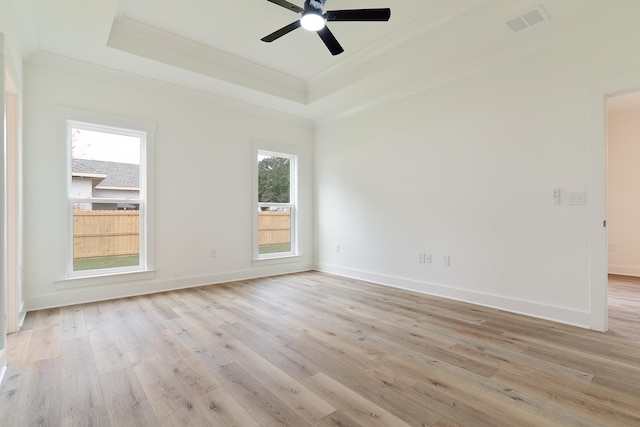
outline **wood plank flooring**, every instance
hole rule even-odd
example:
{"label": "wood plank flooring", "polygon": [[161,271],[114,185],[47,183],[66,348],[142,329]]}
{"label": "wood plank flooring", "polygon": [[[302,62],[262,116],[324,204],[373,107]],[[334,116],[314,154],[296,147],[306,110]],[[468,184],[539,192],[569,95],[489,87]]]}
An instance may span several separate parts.
{"label": "wood plank flooring", "polygon": [[8,374],[0,392],[0,426],[294,426],[387,426],[640,426],[640,282],[612,276],[610,287],[610,332],[604,334],[474,306],[319,273],[311,272],[40,311],[29,313],[22,331],[8,336]]}

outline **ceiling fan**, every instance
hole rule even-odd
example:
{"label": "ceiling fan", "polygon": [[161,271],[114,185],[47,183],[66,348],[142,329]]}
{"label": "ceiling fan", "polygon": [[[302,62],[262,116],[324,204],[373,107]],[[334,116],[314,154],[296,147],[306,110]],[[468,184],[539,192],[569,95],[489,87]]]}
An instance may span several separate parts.
{"label": "ceiling fan", "polygon": [[305,0],[304,7],[300,7],[285,0],[267,0],[273,3],[292,11],[301,14],[300,19],[260,39],[265,42],[271,42],[300,27],[308,30],[317,32],[320,37],[329,50],[333,55],[337,55],[345,51],[326,25],[326,21],[389,21],[391,12],[389,8],[365,9],[334,10],[323,13],[324,5],[327,0]]}

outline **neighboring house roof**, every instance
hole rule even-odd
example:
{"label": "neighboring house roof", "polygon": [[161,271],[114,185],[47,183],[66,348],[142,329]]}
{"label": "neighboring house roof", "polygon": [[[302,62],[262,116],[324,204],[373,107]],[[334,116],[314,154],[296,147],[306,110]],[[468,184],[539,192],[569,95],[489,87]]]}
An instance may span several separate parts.
{"label": "neighboring house roof", "polygon": [[81,159],[74,158],[72,161],[72,174],[76,176],[105,176],[103,180],[98,183],[94,181],[95,188],[113,188],[140,189],[140,165],[134,164]]}

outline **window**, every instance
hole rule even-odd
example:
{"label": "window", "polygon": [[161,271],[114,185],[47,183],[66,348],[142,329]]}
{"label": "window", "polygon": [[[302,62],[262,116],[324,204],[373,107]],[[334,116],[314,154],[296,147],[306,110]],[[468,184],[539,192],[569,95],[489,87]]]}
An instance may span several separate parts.
{"label": "window", "polygon": [[257,183],[256,231],[254,253],[254,258],[259,259],[277,258],[297,255],[296,210],[296,179],[297,155],[261,150],[257,150]]}
{"label": "window", "polygon": [[70,156],[69,161],[69,187],[70,255],[68,259],[68,277],[96,276],[108,274],[148,270],[147,172],[146,156],[147,150],[147,131],[135,130],[77,121],[67,120],[67,136]]}

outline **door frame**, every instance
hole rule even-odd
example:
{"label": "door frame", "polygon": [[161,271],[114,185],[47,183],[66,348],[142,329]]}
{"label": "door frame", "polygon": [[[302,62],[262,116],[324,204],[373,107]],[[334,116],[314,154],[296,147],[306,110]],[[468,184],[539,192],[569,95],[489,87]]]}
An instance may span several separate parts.
{"label": "door frame", "polygon": [[22,280],[21,276],[22,254],[22,204],[21,190],[22,158],[20,138],[20,111],[18,86],[12,70],[10,58],[5,53],[5,139],[5,177],[6,181],[5,186],[6,255],[5,261],[6,273],[6,323],[7,333],[18,332],[23,314],[22,297]]}
{"label": "door frame", "polygon": [[6,133],[5,129],[6,115],[5,109],[6,105],[5,98],[5,62],[7,50],[6,51],[4,34],[0,32],[0,149],[0,249],[0,337],[0,384],[2,384],[6,370],[6,330],[7,292],[6,256],[7,252],[6,235],[6,192],[5,167]]}
{"label": "door frame", "polygon": [[606,225],[607,215],[607,101],[611,97],[640,90],[640,70],[634,70],[591,82],[589,90],[591,109],[591,140],[590,189],[589,228],[590,256],[589,269],[591,305],[590,327],[595,330],[603,332],[608,331],[608,234]]}

